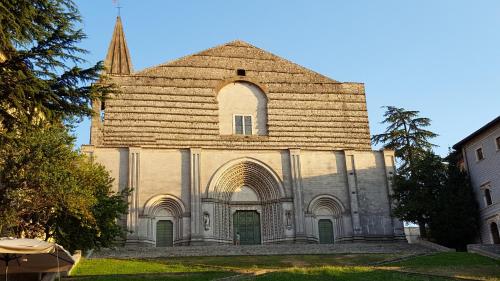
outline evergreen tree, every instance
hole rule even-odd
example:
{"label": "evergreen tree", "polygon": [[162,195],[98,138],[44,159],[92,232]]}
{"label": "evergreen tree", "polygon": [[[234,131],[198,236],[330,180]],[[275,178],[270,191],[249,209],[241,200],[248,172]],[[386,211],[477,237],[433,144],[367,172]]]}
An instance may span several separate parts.
{"label": "evergreen tree", "polygon": [[86,36],[79,27],[81,20],[80,15],[74,3],[70,0],[6,0],[0,2],[0,58],[0,128],[8,131],[16,129],[20,126],[31,125],[41,120],[46,121],[57,121],[69,117],[89,116],[92,112],[90,102],[93,98],[97,98],[108,91],[109,87],[98,84],[88,85],[98,79],[103,63],[99,63],[89,68],[83,68],[79,66],[85,62],[81,57],[86,51],[76,45]]}
{"label": "evergreen tree", "polygon": [[425,238],[427,233],[426,228],[426,224],[428,221],[429,210],[424,206],[428,201],[428,196],[432,196],[433,188],[438,187],[442,180],[441,170],[429,170],[428,167],[441,168],[439,163],[440,161],[439,157],[433,154],[431,150],[434,145],[429,141],[438,135],[424,128],[430,126],[430,118],[419,117],[419,111],[412,111],[392,106],[385,106],[386,110],[382,123],[388,125],[384,133],[372,136],[372,143],[377,144],[382,143],[384,148],[394,150],[397,161],[397,175],[395,179],[394,197],[395,199],[395,214],[402,219],[406,221],[414,222],[419,224],[421,236]]}
{"label": "evergreen tree", "polygon": [[400,172],[407,173],[411,169],[413,158],[418,158],[421,152],[429,150],[434,146],[429,140],[437,136],[437,134],[423,128],[430,126],[430,118],[419,117],[419,111],[410,111],[403,108],[399,108],[392,106],[385,106],[386,110],[382,124],[389,124],[384,133],[372,136],[372,143],[377,144],[382,143],[384,148],[394,150],[399,163]]}
{"label": "evergreen tree", "polygon": [[440,189],[446,183],[446,170],[441,158],[430,151],[424,151],[419,153],[419,158],[414,158],[412,165],[412,172],[410,175],[398,174],[394,177],[394,193],[393,198],[397,202],[394,210],[394,214],[405,221],[419,224],[421,237],[427,238],[427,226],[435,213],[436,204]]}
{"label": "evergreen tree", "polygon": [[436,242],[445,246],[455,248],[461,250],[465,250],[467,244],[472,243],[478,234],[479,224],[479,209],[468,176],[461,168],[459,164],[460,152],[452,151],[445,159],[448,163],[446,171],[447,178],[445,183],[438,192],[437,197],[429,223],[431,236]]}

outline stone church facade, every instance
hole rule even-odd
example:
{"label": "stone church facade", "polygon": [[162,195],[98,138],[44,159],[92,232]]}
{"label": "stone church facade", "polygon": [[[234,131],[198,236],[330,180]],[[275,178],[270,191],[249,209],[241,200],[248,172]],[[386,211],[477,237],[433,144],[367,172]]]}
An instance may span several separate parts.
{"label": "stone church facade", "polygon": [[242,41],[235,41],[141,71],[133,72],[120,18],[118,18],[105,63],[108,82],[116,85],[118,90],[103,101],[94,101],[93,108],[102,113],[92,118],[90,144],[83,146],[82,150],[107,168],[115,179],[114,190],[131,188],[129,211],[124,223],[128,232],[126,243],[147,246],[234,244],[238,239],[241,244],[294,243],[332,243],[375,240],[404,240],[403,224],[391,215],[391,178],[394,172],[394,155],[392,151],[373,151],[371,147],[364,87],[362,83],[339,82],[314,72]]}

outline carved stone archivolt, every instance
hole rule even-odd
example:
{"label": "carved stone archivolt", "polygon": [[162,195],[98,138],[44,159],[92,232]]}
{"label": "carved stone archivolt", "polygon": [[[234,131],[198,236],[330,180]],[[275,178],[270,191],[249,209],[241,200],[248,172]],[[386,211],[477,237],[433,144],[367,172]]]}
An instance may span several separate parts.
{"label": "carved stone archivolt", "polygon": [[226,241],[231,243],[233,235],[231,207],[233,203],[231,199],[234,191],[243,186],[249,187],[257,194],[258,202],[251,203],[258,206],[261,211],[261,216],[262,242],[266,243],[281,240],[284,236],[284,224],[283,219],[284,213],[281,200],[284,196],[284,191],[281,183],[273,171],[258,161],[251,159],[242,159],[224,166],[215,174],[208,191],[208,197],[214,200],[214,238],[222,242]]}
{"label": "carved stone archivolt", "polygon": [[[308,213],[312,215],[316,225],[319,219],[328,219],[332,222],[334,234],[335,239],[337,240],[341,238],[345,235],[344,230],[343,216],[345,212],[345,210],[340,200],[334,196],[328,195],[319,195],[312,200],[309,204],[308,209]],[[315,236],[319,239],[319,234],[316,230],[313,234]]]}
{"label": "carved stone archivolt", "polygon": [[147,217],[151,220],[154,220],[159,213],[163,210],[167,211],[173,218],[174,228],[175,228],[174,235],[174,240],[182,239],[183,235],[182,231],[183,229],[182,220],[185,209],[182,201],[178,198],[172,195],[165,194],[155,196],[148,200],[145,205],[143,211],[143,216]]}

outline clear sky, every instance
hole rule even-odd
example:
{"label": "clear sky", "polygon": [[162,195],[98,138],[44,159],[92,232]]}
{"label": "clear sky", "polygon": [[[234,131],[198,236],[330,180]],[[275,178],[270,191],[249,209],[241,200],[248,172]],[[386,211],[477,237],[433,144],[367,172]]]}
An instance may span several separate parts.
{"label": "clear sky", "polygon": [[[440,135],[433,142],[439,146],[435,151],[444,156],[449,147],[500,114],[500,0],[435,0],[351,1],[329,0],[318,1],[272,0],[253,1],[214,0],[184,1],[162,0],[120,0],[121,15],[134,69],[138,70],[168,61],[237,39],[243,40],[339,81],[365,83],[371,134],[380,133],[386,128],[381,123],[383,111],[380,106],[391,105],[420,111],[421,115],[432,119],[432,130]],[[104,59],[113,30],[117,12],[112,0],[76,0],[84,21],[84,30],[88,36],[82,46],[91,52],[86,58],[91,64]],[[89,142],[89,123],[86,119],[76,130],[78,146]]]}

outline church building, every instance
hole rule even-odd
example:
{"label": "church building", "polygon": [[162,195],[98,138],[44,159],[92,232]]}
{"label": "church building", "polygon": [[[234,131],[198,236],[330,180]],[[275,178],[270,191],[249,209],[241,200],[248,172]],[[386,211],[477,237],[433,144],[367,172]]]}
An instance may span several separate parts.
{"label": "church building", "polygon": [[117,91],[102,101],[94,101],[93,108],[99,113],[92,118],[90,144],[83,146],[82,151],[107,168],[114,179],[114,191],[130,188],[129,212],[124,223],[127,229],[126,244],[148,247],[159,247],[185,245],[294,243],[337,243],[357,241],[392,241],[405,239],[402,223],[391,214],[391,181],[394,171],[394,153],[390,151],[373,151],[371,146],[364,84],[334,80],[242,41],[234,41],[143,70],[134,72],[121,21],[118,17],[105,62],[107,82],[116,85]]}

